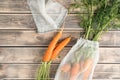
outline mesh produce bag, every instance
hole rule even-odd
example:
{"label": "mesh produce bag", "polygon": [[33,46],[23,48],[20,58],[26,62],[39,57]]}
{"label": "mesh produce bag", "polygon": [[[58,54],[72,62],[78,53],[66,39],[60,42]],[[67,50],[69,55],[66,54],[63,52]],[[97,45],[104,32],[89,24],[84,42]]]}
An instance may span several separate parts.
{"label": "mesh produce bag", "polygon": [[87,40],[80,38],[77,42],[71,49],[62,61],[58,69],[54,80],[92,80],[92,78],[94,70],[99,58],[99,46],[98,42],[92,41]]}
{"label": "mesh produce bag", "polygon": [[30,7],[30,9],[33,15],[33,17],[37,27],[37,31],[40,32],[46,32],[57,29],[61,26],[64,20],[67,13],[67,9],[66,9],[61,5],[57,2],[50,0],[27,0],[28,3]]}

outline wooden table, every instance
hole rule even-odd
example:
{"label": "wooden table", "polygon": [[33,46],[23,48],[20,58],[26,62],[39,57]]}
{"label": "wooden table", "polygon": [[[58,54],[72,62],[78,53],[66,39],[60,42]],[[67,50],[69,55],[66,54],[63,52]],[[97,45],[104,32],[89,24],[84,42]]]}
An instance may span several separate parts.
{"label": "wooden table", "polygon": [[[44,34],[40,34],[36,33],[36,27],[32,16],[28,6],[26,0],[0,0],[0,80],[19,80],[17,79],[26,80],[30,80],[35,79],[36,73],[36,71],[41,61],[41,58],[48,44],[57,31]],[[94,77],[93,75],[94,80],[120,80],[120,31],[118,30],[112,30],[107,33],[103,35],[102,39],[100,42],[100,59],[95,70]],[[71,42],[61,53],[60,57],[55,60],[52,65],[51,72],[51,78],[53,78],[60,62],[70,49],[72,45],[74,45],[78,37],[79,38],[80,37],[83,32],[83,31],[79,26],[79,21],[76,16],[76,14],[71,12],[67,17],[65,21],[65,28],[62,39],[61,40],[65,37],[70,35],[74,37],[73,38]],[[59,0],[59,2],[66,6],[67,5],[68,6],[71,0]]]}

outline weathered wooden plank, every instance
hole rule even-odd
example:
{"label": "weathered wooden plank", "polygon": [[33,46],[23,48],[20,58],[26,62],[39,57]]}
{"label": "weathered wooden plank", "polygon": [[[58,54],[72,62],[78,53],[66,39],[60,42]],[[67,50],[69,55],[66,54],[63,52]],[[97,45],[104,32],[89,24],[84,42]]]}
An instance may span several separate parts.
{"label": "weathered wooden plank", "polygon": [[[0,0],[0,13],[31,13],[29,7],[27,3],[27,0]],[[68,7],[71,1],[72,0],[55,0],[57,1],[66,7]]]}
{"label": "weathered wooden plank", "polygon": [[[32,30],[36,30],[36,26],[34,22],[33,18],[31,14],[0,14],[0,26],[1,24],[0,29],[17,29],[22,30],[20,29],[29,30],[27,29]],[[84,30],[80,27],[79,23],[80,25],[81,18],[79,18],[78,19],[77,14],[69,14],[66,18],[64,24],[65,30]],[[116,19],[114,22],[111,22],[118,25],[120,25],[120,21],[119,23]],[[120,30],[120,29],[116,29],[116,30]]]}
{"label": "weathered wooden plank", "polygon": [[[56,32],[49,32],[45,34],[39,33],[41,34],[38,34],[34,31],[22,31],[16,30],[12,31],[8,30],[4,31],[5,30],[1,30],[0,33],[0,46],[47,46],[51,40],[53,36],[54,36]],[[109,31],[109,32],[103,35],[100,41],[100,46],[120,46],[120,31]],[[64,31],[63,35],[61,39],[62,39],[71,35],[73,37],[71,41],[68,46],[73,46],[71,45],[75,44],[76,40],[79,38],[80,38],[81,35],[79,35],[84,33],[80,31]]]}
{"label": "weathered wooden plank", "polygon": [[[20,78],[22,79],[18,78],[3,78],[3,80],[37,80],[34,78]],[[120,80],[118,79],[92,79],[95,80]],[[49,79],[52,80],[54,80],[54,78]]]}
{"label": "weathered wooden plank", "polygon": [[108,32],[103,35],[102,36],[100,39],[100,44],[103,46],[107,45],[111,46],[115,46],[115,45],[119,46],[120,44],[120,33],[115,31],[110,31],[112,32]]}
{"label": "weathered wooden plank", "polygon": [[[0,69],[1,70],[0,73],[0,79],[7,78],[35,78],[36,75],[36,71],[38,67],[38,64],[1,64]],[[98,64],[95,70],[95,72],[93,78],[96,79],[120,79],[120,64]],[[51,72],[50,77],[53,78],[58,67],[58,64],[52,64],[54,65],[51,65],[55,67],[51,67]]]}
{"label": "weathered wooden plank", "polygon": [[21,14],[14,14],[16,15],[12,14],[0,14],[0,26],[1,24],[0,29],[35,29],[35,25],[33,20],[32,15],[23,14],[25,15]]}
{"label": "weathered wooden plank", "polygon": [[120,48],[101,48],[99,49],[100,55],[99,63],[115,63],[113,62],[118,63],[120,63],[119,60],[120,62],[120,56],[119,58],[120,52],[119,53],[120,49]]}
{"label": "weathered wooden plank", "polygon": [[[4,1],[1,0],[0,3],[0,13],[31,13],[30,9],[27,3],[27,0],[18,0],[20,1],[16,0],[2,0]],[[74,0],[53,0],[58,2],[59,2],[59,3],[65,7],[66,7],[67,10],[69,8],[71,3],[74,3]],[[81,13],[85,13],[86,10],[85,10],[83,6],[81,6],[81,10],[80,11]],[[76,13],[79,11],[77,9],[73,11],[68,12],[71,13]]]}
{"label": "weathered wooden plank", "polygon": [[0,13],[30,13],[30,11],[29,7],[27,3],[27,0],[0,0]]}
{"label": "weathered wooden plank", "polygon": [[[16,30],[12,31],[6,31],[8,32],[4,31],[0,31],[0,46],[47,46],[55,34],[57,32],[49,32],[45,34],[41,33],[42,34],[37,34],[36,32],[32,31],[24,31],[20,32],[22,31],[16,31],[18,30],[14,31]],[[70,36],[71,35],[73,37],[70,44],[69,45],[69,46],[74,44],[76,41],[76,39],[80,37],[80,32],[68,31],[69,32],[64,32],[62,37],[61,40],[66,37]]]}
{"label": "weathered wooden plank", "polygon": [[[0,29],[28,29],[26,30],[30,29],[32,30],[36,29],[36,26],[34,22],[33,18],[31,14],[0,14],[0,26],[1,24]],[[78,30],[82,30],[79,26],[79,20],[76,16],[75,14],[70,14],[72,15],[68,15],[66,18],[65,23],[64,27],[65,25],[65,29],[69,29],[74,30],[72,29]]]}
{"label": "weathered wooden plank", "polygon": [[[36,49],[36,47],[28,48],[25,47],[21,48],[16,48],[12,47],[14,48],[0,48],[0,63],[40,63],[43,55],[46,49],[47,48],[41,48],[37,47]],[[120,63],[120,48],[100,48],[100,58],[99,63]],[[62,59],[63,59],[70,49],[71,48],[65,48],[60,54],[60,56],[52,63],[60,63]],[[109,55],[109,59],[108,57]]]}
{"label": "weathered wooden plank", "polygon": [[7,4],[13,4],[18,3],[22,4],[26,2],[28,0],[9,0],[3,1],[5,0],[0,0],[0,4],[4,3]]}

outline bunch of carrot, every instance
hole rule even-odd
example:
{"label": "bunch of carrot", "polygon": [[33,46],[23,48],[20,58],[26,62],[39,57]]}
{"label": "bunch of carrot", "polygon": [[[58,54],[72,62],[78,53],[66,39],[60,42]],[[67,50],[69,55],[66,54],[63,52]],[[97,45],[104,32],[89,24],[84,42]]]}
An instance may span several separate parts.
{"label": "bunch of carrot", "polygon": [[78,75],[82,73],[83,75],[82,80],[87,80],[89,76],[89,75],[91,72],[93,65],[92,67],[93,63],[93,59],[89,58],[83,61],[77,62],[75,62],[71,64],[69,63],[65,64],[61,67],[61,71],[66,74],[70,74],[69,80],[77,80],[77,77],[80,76]]}
{"label": "bunch of carrot", "polygon": [[82,80],[87,80],[88,79],[92,69],[94,60],[93,59],[91,56],[93,55],[89,55],[92,53],[85,54],[83,53],[86,53],[87,50],[85,45],[83,44],[82,43],[81,47],[78,48],[74,53],[73,58],[71,58],[71,60],[66,63],[63,65],[62,65],[60,69],[61,71],[62,72],[68,75],[69,75],[69,79],[67,80],[79,80],[77,79],[78,77],[78,76],[82,74]]}
{"label": "bunch of carrot", "polygon": [[63,29],[63,27],[61,31],[56,34],[58,35],[55,35],[55,36],[51,42],[50,43],[47,50],[46,51],[43,57],[41,66],[39,67],[38,71],[37,80],[49,80],[50,66],[52,61],[55,60],[58,55],[63,48],[70,42],[71,38],[72,37],[68,37],[66,38],[61,42],[57,44],[57,43],[61,37],[62,35]]}

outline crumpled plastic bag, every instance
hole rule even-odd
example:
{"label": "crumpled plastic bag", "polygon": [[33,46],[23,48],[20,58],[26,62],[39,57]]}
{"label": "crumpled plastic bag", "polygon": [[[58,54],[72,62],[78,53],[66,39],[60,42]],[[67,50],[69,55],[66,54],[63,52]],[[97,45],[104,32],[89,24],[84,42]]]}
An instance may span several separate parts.
{"label": "crumpled plastic bag", "polygon": [[34,19],[37,29],[38,32],[46,32],[60,28],[60,27],[62,24],[64,20],[66,15],[67,15],[67,9],[62,6],[62,5],[57,2],[50,0],[27,0],[28,3]]}
{"label": "crumpled plastic bag", "polygon": [[55,76],[55,79],[53,80],[92,80],[93,73],[96,65],[99,59],[99,44],[98,42],[86,40],[82,38],[79,38],[77,42],[71,49],[62,61],[59,67]]}

